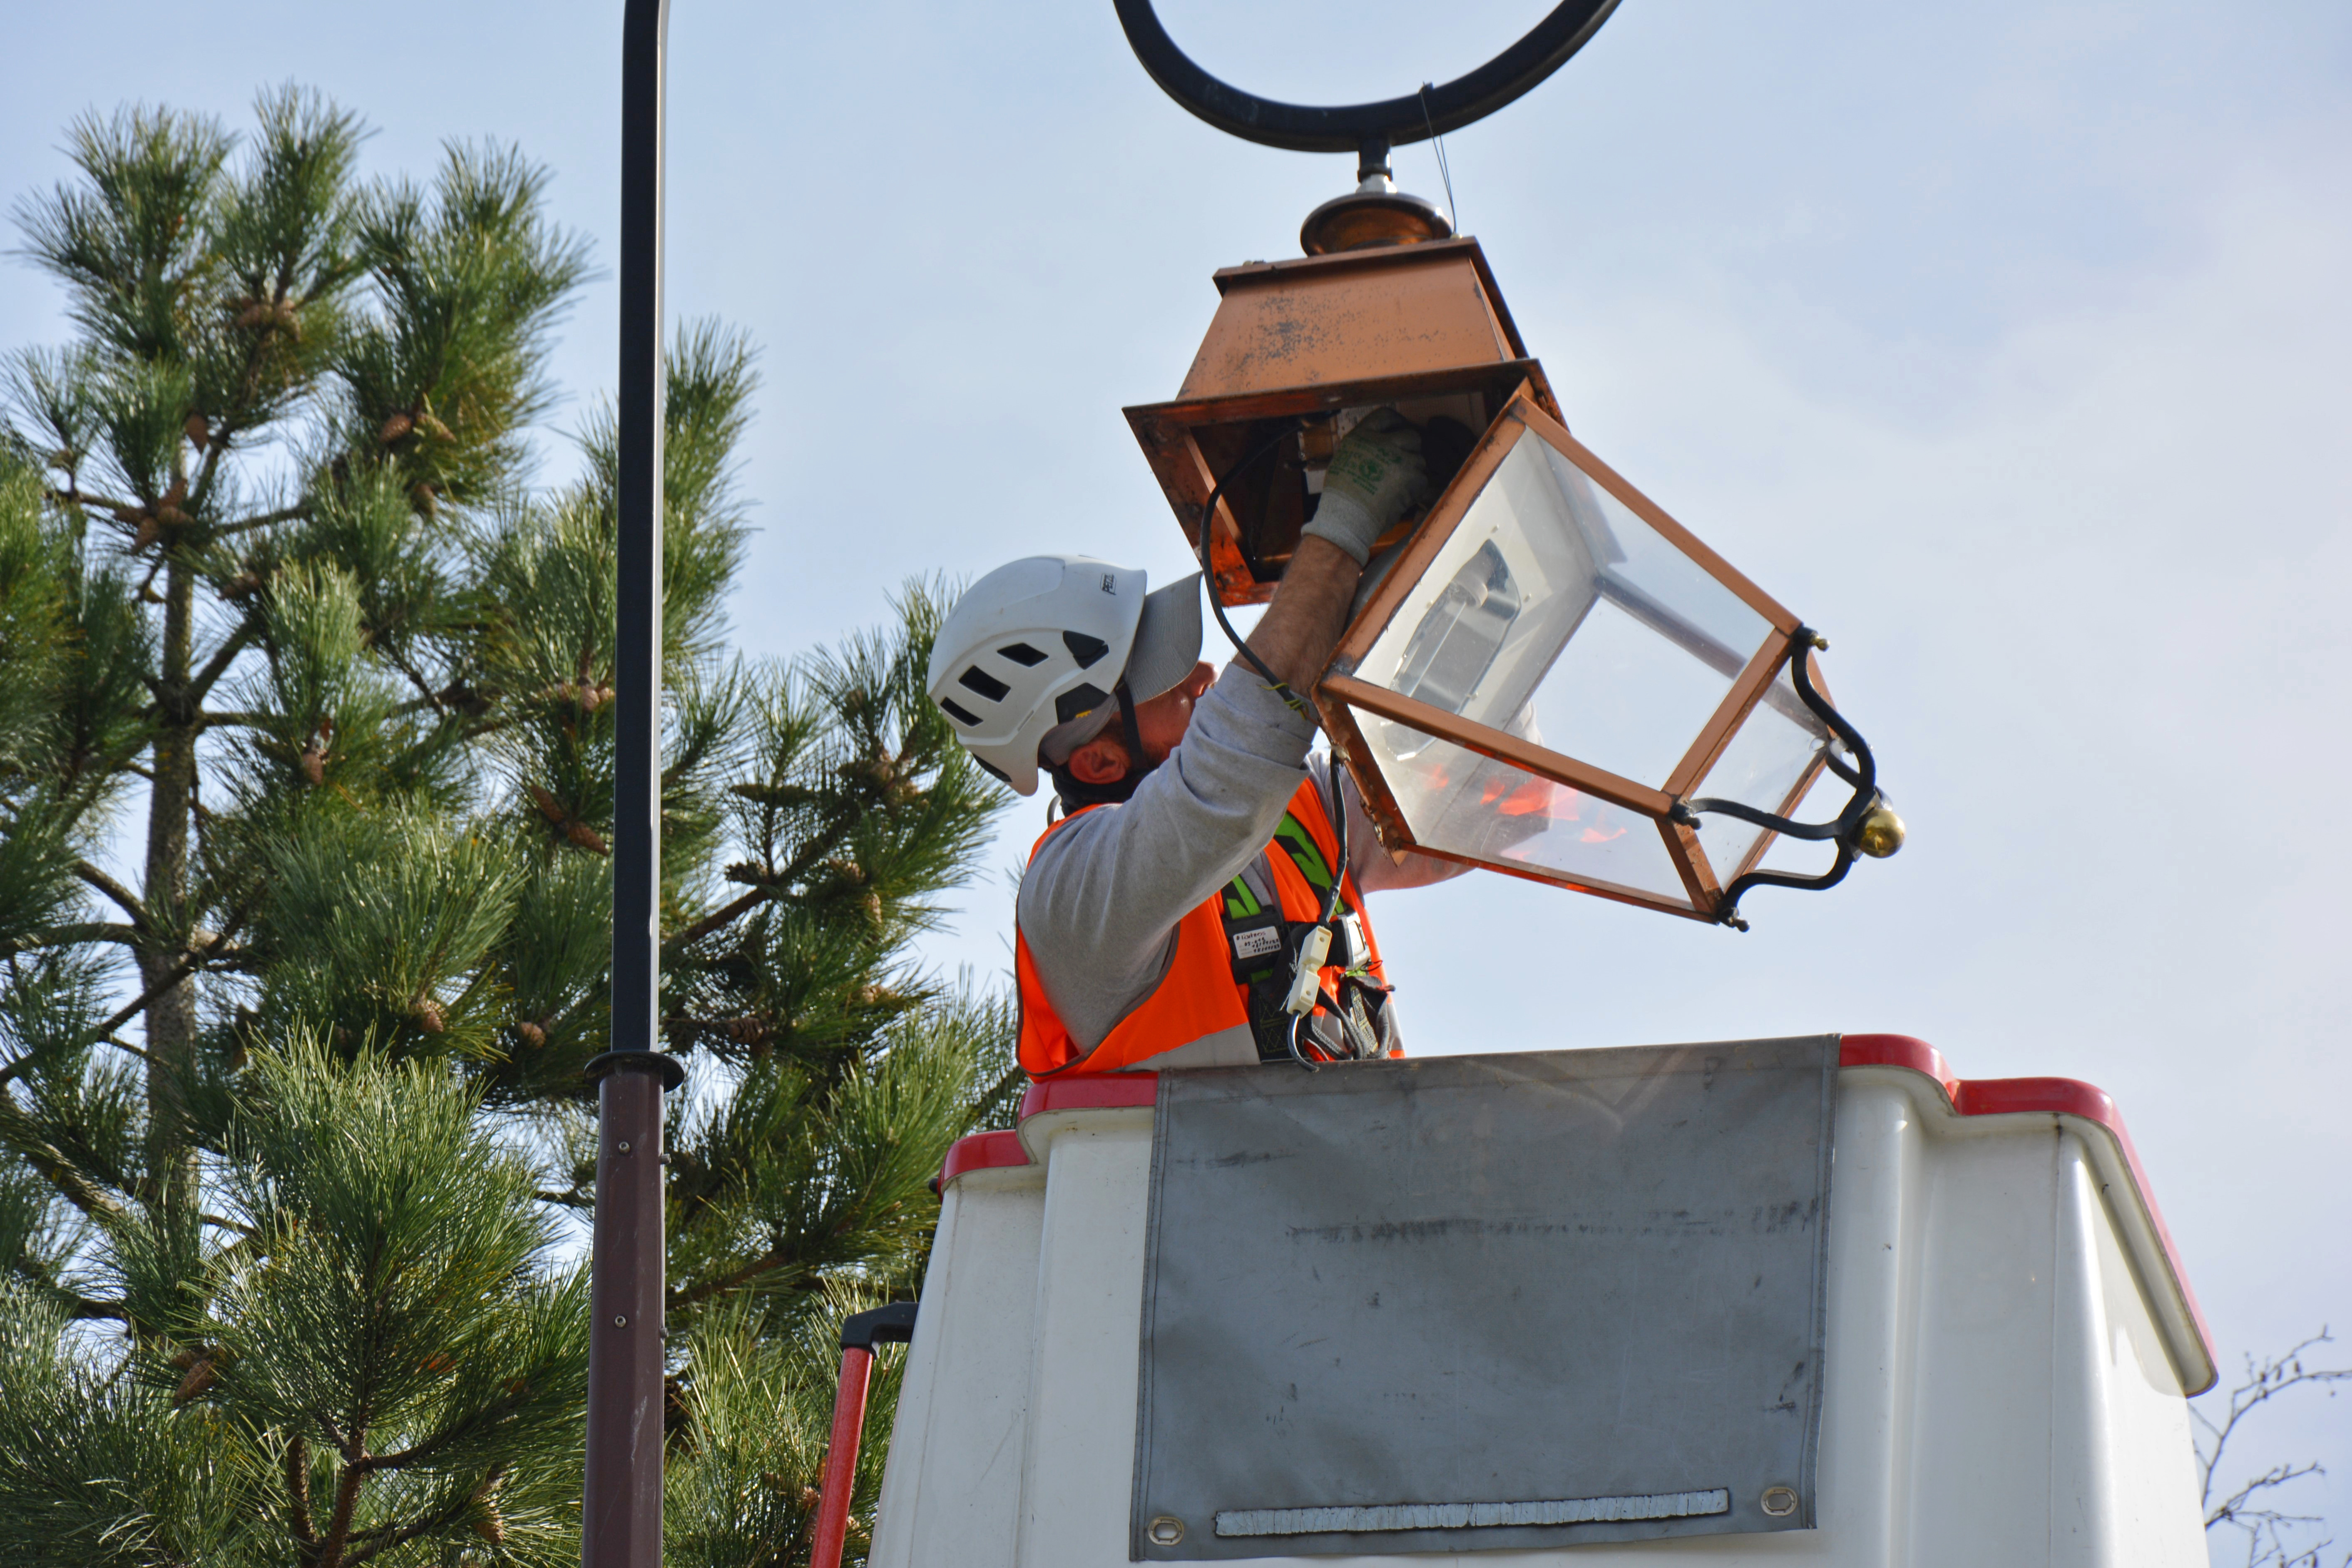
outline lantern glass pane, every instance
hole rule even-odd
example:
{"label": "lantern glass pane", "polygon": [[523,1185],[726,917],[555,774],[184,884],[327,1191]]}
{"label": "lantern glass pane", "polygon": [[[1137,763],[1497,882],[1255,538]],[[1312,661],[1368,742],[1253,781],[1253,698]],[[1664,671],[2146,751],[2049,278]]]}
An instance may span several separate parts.
{"label": "lantern glass pane", "polygon": [[1509,729],[1531,708],[1546,747],[1654,787],[1661,787],[1771,629],[1766,619],[1548,443],[1524,429],[1354,673],[1360,678],[1495,729]]}
{"label": "lantern glass pane", "polygon": [[1647,816],[1358,709],[1355,720],[1418,845],[1504,867],[1518,864],[1535,871],[1581,882],[1602,882],[1688,909],[1687,891],[1654,823]]}
{"label": "lantern glass pane", "polygon": [[[1830,742],[1827,729],[1802,703],[1784,672],[1766,691],[1694,794],[1702,796],[1728,799],[1782,816],[1791,815],[1797,804],[1790,796]],[[1766,830],[1721,814],[1703,814],[1696,837],[1718,881],[1727,883]]]}

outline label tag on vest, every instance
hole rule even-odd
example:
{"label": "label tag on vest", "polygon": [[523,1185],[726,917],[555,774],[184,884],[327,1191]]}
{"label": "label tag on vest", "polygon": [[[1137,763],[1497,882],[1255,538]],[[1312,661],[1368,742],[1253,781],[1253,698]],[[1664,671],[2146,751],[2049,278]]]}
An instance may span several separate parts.
{"label": "label tag on vest", "polygon": [[1236,958],[1246,959],[1261,957],[1279,952],[1282,940],[1278,931],[1271,928],[1235,932],[1232,939]]}

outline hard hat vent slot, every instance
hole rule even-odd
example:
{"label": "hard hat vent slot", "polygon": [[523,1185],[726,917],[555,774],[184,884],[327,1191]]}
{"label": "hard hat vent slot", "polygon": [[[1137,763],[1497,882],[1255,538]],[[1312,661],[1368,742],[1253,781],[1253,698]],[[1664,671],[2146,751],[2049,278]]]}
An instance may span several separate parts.
{"label": "hard hat vent slot", "polygon": [[1024,667],[1034,667],[1044,662],[1048,656],[1024,642],[1007,645],[996,649],[999,655]]}
{"label": "hard hat vent slot", "polygon": [[1108,644],[1102,640],[1078,632],[1066,630],[1062,634],[1063,641],[1082,668],[1090,668],[1108,653]]}
{"label": "hard hat vent slot", "polygon": [[1010,689],[1006,683],[974,666],[967,668],[958,678],[958,683],[992,702],[1000,701],[1008,694]]}
{"label": "hard hat vent slot", "polygon": [[1062,694],[1056,699],[1055,710],[1057,722],[1066,723],[1089,712],[1109,700],[1109,694],[1090,685],[1082,684]]}
{"label": "hard hat vent slot", "polygon": [[968,727],[977,727],[981,721],[977,717],[951,700],[941,699],[939,705],[952,719]]}

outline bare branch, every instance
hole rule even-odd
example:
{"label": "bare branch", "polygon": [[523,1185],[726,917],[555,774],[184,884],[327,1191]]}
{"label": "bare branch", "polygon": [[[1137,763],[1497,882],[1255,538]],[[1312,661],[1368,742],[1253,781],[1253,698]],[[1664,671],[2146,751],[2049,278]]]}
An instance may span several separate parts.
{"label": "bare branch", "polygon": [[110,899],[130,916],[134,925],[143,931],[152,929],[146,910],[141,900],[126,887],[88,860],[77,860],[74,867],[75,875]]}
{"label": "bare branch", "polygon": [[241,909],[233,911],[224,929],[203,948],[186,952],[164,976],[93,1030],[93,1038],[108,1036],[138,1015],[153,1001],[219,953],[244,922],[245,911]]}
{"label": "bare branch", "polygon": [[6,943],[4,951],[11,954],[94,942],[103,942],[136,948],[148,945],[152,939],[147,932],[139,928],[115,922],[76,922],[49,928],[41,932]]}
{"label": "bare branch", "polygon": [[200,703],[237,656],[251,641],[256,629],[254,621],[248,616],[224,642],[204,667],[191,679],[187,695],[191,703]]}
{"label": "bare branch", "polygon": [[756,888],[667,939],[662,945],[666,954],[687,946],[718,931],[772,898],[774,889],[763,886]]}
{"label": "bare branch", "polygon": [[2207,1531],[2227,1524],[2246,1533],[2248,1568],[2321,1568],[2320,1554],[2332,1542],[2299,1547],[2287,1532],[2293,1527],[2324,1524],[2320,1516],[2293,1513],[2265,1504],[2279,1489],[2304,1479],[2326,1473],[2317,1462],[2289,1460],[2272,1465],[2217,1500],[2214,1495],[2224,1455],[2253,1413],[2293,1389],[2352,1381],[2352,1367],[2305,1366],[2303,1357],[2315,1346],[2334,1342],[2325,1327],[2283,1353],[2257,1363],[2248,1356],[2246,1382],[2230,1392],[2218,1419],[2191,1404],[2191,1415],[2206,1436],[2195,1444]]}
{"label": "bare branch", "polygon": [[301,520],[309,515],[308,506],[299,504],[220,525],[212,530],[214,538],[221,538],[282,522]]}
{"label": "bare branch", "polygon": [[43,1137],[30,1117],[25,1113],[5,1085],[0,1083],[0,1141],[11,1145],[40,1176],[85,1214],[104,1222],[124,1218],[124,1207],[88,1178],[63,1152]]}

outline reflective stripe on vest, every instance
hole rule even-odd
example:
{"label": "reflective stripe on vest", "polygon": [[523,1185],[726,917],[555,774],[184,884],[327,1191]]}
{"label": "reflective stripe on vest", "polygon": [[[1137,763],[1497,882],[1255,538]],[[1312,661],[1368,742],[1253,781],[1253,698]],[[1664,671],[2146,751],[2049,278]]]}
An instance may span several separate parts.
{"label": "reflective stripe on vest", "polygon": [[[1020,1005],[1019,1060],[1033,1079],[1076,1071],[1093,1073],[1156,1068],[1167,1054],[1226,1037],[1231,1046],[1215,1058],[1237,1063],[1257,1059],[1245,986],[1237,983],[1224,921],[1228,894],[1252,881],[1272,889],[1286,921],[1312,921],[1321,913],[1322,895],[1297,866],[1297,858],[1328,870],[1336,858],[1336,841],[1319,793],[1310,776],[1295,794],[1276,840],[1291,836],[1277,853],[1262,852],[1248,872],[1186,913],[1176,928],[1174,952],[1160,981],[1091,1053],[1083,1050],[1047,999],[1025,937],[1016,922],[1015,960]],[[1385,976],[1377,943],[1351,875],[1342,879],[1342,910],[1360,921],[1367,947],[1365,973],[1377,983]],[[1322,970],[1324,988],[1336,995],[1345,971],[1336,963]],[[1047,826],[1036,845],[1082,814],[1087,808]]]}

